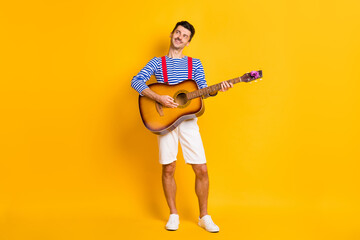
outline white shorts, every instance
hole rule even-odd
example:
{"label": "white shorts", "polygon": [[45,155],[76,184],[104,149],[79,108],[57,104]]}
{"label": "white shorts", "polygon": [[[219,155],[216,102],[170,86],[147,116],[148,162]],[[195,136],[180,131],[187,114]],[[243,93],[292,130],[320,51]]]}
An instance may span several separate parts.
{"label": "white shorts", "polygon": [[159,162],[162,164],[169,164],[177,160],[178,149],[178,145],[179,139],[182,148],[184,159],[187,164],[202,164],[206,163],[205,153],[202,141],[197,123],[197,118],[192,119],[184,121],[177,127],[172,131],[164,135],[158,136],[159,152]]}

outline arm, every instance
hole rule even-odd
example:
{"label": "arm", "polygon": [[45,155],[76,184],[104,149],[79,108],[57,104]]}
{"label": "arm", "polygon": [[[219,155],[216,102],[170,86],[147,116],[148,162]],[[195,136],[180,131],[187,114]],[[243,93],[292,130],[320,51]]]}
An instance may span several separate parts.
{"label": "arm", "polygon": [[174,102],[174,99],[169,96],[165,95],[160,95],[151,90],[146,84],[146,83],[150,78],[151,76],[155,74],[159,61],[157,58],[152,58],[147,64],[136,76],[134,76],[131,82],[131,86],[142,96],[144,96],[148,97],[153,100],[158,102],[164,106],[170,108],[174,108],[178,106],[178,104]]}
{"label": "arm", "polygon": [[141,93],[141,95],[145,96],[153,100],[158,102],[164,106],[166,107],[173,108],[177,107],[178,105],[178,104],[174,102],[174,99],[167,95],[160,95],[156,93],[149,88],[145,88]]}
{"label": "arm", "polygon": [[[201,89],[207,87],[207,83],[205,79],[205,75],[204,71],[203,66],[200,60],[197,59],[197,60],[194,67],[195,69],[194,75],[194,79],[199,87]],[[226,91],[229,87],[233,87],[226,82],[223,82],[222,85],[222,89],[219,91]],[[204,98],[213,97],[217,95],[219,93],[216,91],[214,92],[204,96]]]}
{"label": "arm", "polygon": [[131,81],[131,87],[135,89],[140,95],[142,95],[142,91],[148,88],[148,87],[146,84],[146,83],[150,78],[153,74],[154,75],[156,70],[159,63],[157,58],[152,58],[141,71],[135,76],[133,78]]}
{"label": "arm", "polygon": [[[197,84],[200,90],[201,89],[207,87],[207,83],[205,79],[205,75],[203,66],[200,60],[198,59],[194,60],[194,79]],[[217,92],[215,92],[204,96],[203,98],[206,98],[210,96],[216,96]]]}
{"label": "arm", "polygon": [[[207,87],[207,83],[205,79],[204,69],[200,60],[199,59],[196,63],[195,68],[194,79],[197,83],[200,89]],[[221,90],[218,91],[224,92],[233,87],[233,84],[225,81],[221,83]],[[217,90],[216,92],[213,92],[204,97],[204,98],[216,96],[218,94]]]}

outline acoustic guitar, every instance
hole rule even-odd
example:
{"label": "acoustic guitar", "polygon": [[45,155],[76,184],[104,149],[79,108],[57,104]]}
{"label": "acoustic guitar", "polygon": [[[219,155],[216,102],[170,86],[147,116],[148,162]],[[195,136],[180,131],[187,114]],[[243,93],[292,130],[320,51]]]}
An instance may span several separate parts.
{"label": "acoustic guitar", "polygon": [[[202,89],[199,89],[196,82],[192,79],[188,79],[178,84],[172,85],[161,83],[154,83],[149,85],[150,89],[160,95],[168,95],[172,97],[175,102],[179,104],[177,108],[168,108],[149,98],[144,96],[139,96],[139,107],[142,120],[146,128],[155,134],[162,135],[172,131],[182,122],[185,120],[201,116],[204,112],[205,108],[204,107],[203,97],[209,94],[217,91],[221,89],[221,83],[216,84]],[[250,82],[259,78],[262,78],[262,70],[245,73],[243,76],[228,80],[227,82],[234,84],[241,82]]]}

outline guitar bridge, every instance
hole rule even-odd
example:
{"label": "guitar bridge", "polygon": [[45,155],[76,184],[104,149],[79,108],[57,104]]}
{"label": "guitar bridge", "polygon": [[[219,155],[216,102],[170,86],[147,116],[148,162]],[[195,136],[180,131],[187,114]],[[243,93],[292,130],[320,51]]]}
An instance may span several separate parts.
{"label": "guitar bridge", "polygon": [[160,103],[156,102],[155,101],[155,106],[157,111],[161,117],[164,116],[163,109],[163,107]]}

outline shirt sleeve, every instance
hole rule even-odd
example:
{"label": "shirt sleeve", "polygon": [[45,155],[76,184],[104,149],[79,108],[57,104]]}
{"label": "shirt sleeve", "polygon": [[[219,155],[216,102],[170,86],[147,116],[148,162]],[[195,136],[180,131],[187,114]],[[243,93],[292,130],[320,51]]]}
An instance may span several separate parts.
{"label": "shirt sleeve", "polygon": [[150,60],[142,70],[135,76],[133,78],[131,81],[131,87],[135,89],[140,95],[142,95],[141,92],[148,87],[146,84],[146,83],[150,78],[153,74],[154,75],[158,65],[158,61],[156,57],[154,57],[154,58]]}
{"label": "shirt sleeve", "polygon": [[[200,60],[198,58],[195,65],[194,81],[195,80],[200,89],[207,87],[207,83],[205,79],[205,76],[204,69]],[[218,92],[217,92],[212,95],[208,94],[205,95],[204,98],[212,97],[216,96]]]}
{"label": "shirt sleeve", "polygon": [[201,89],[207,87],[207,83],[205,79],[205,75],[203,66],[200,60],[198,59],[197,58],[194,62],[194,79],[197,84],[200,90]]}

